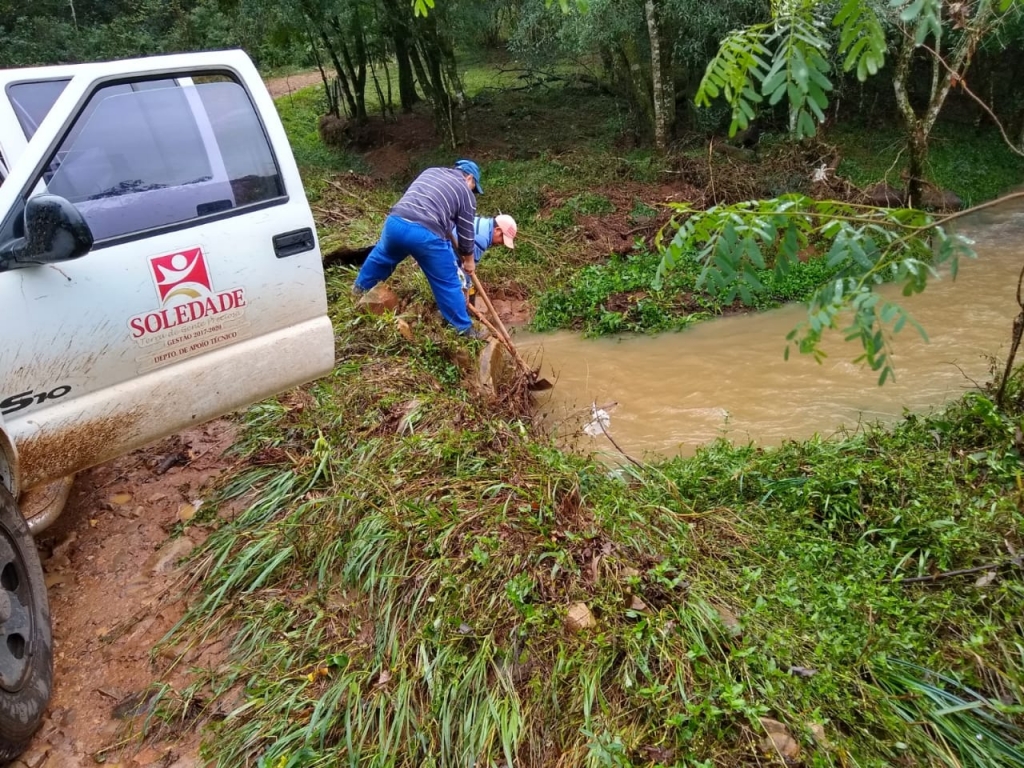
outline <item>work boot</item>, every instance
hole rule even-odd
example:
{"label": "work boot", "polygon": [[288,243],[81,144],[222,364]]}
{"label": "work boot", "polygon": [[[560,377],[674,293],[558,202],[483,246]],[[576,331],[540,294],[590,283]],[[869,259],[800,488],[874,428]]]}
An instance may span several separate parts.
{"label": "work boot", "polygon": [[490,338],[490,334],[485,330],[475,328],[471,328],[463,334],[466,337],[474,340],[485,341]]}

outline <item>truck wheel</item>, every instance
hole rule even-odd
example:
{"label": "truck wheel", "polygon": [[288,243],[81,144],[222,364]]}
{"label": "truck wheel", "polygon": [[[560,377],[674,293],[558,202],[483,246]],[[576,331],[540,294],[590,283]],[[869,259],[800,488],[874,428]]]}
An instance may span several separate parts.
{"label": "truck wheel", "polygon": [[52,635],[47,592],[43,573],[35,543],[14,499],[4,487],[0,485],[0,761],[10,760],[23,752],[42,720],[50,697],[52,685]]}

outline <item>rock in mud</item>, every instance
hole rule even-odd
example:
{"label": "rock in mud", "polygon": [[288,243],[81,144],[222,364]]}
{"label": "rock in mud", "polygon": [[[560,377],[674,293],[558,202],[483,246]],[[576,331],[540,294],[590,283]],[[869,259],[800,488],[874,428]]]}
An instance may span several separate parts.
{"label": "rock in mud", "polygon": [[596,626],[596,620],[589,608],[585,603],[575,603],[569,608],[566,620],[566,625],[572,632],[577,632],[592,628]]}
{"label": "rock in mud", "polygon": [[884,182],[880,182],[866,189],[864,194],[868,204],[879,207],[905,207],[907,203],[907,192],[897,189]]}
{"label": "rock in mud", "polygon": [[742,626],[737,616],[728,608],[724,606],[715,606],[715,609],[722,623],[728,631],[733,637],[738,637],[743,633]]}
{"label": "rock in mud", "polygon": [[504,346],[496,339],[492,339],[487,345],[481,354],[479,360],[479,379],[481,386],[492,392],[497,392],[504,386],[510,383],[514,374],[514,370],[509,354]]}
{"label": "rock in mud", "polygon": [[361,296],[358,302],[358,306],[374,315],[382,315],[387,312],[393,312],[398,308],[400,301],[396,294],[384,284],[379,284]]}
{"label": "rock in mud", "polygon": [[149,575],[157,575],[173,571],[178,562],[190,553],[196,544],[185,535],[166,543],[149,558],[144,567],[144,572]]}
{"label": "rock in mud", "polygon": [[813,740],[818,746],[825,750],[831,750],[833,745],[831,743],[826,734],[824,726],[819,723],[811,723],[809,727]]}
{"label": "rock in mud", "polygon": [[951,212],[961,210],[964,206],[963,202],[959,196],[950,190],[941,189],[929,185],[925,187],[922,193],[921,207],[926,210],[942,212]]}
{"label": "rock in mud", "polygon": [[21,755],[18,759],[10,765],[10,768],[40,768],[50,754],[51,748],[49,744],[37,744]]}
{"label": "rock in mud", "polygon": [[784,724],[771,718],[763,717],[759,719],[767,734],[762,744],[764,750],[769,753],[778,753],[786,760],[787,764],[793,763],[800,756],[800,746]]}

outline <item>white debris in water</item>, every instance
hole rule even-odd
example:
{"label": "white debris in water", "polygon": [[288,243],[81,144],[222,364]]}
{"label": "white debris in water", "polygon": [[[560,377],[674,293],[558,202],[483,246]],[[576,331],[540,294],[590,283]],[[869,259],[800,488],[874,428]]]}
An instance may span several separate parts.
{"label": "white debris in water", "polygon": [[610,416],[606,410],[599,408],[594,404],[591,409],[591,419],[587,422],[583,428],[583,432],[589,436],[594,437],[601,436],[610,427]]}

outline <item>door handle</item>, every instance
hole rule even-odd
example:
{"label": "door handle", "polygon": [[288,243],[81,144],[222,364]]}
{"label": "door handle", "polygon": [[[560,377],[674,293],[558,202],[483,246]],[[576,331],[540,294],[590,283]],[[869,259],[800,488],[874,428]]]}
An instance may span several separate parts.
{"label": "door handle", "polygon": [[284,258],[315,249],[315,238],[311,227],[279,234],[273,237],[274,252],[277,258]]}

